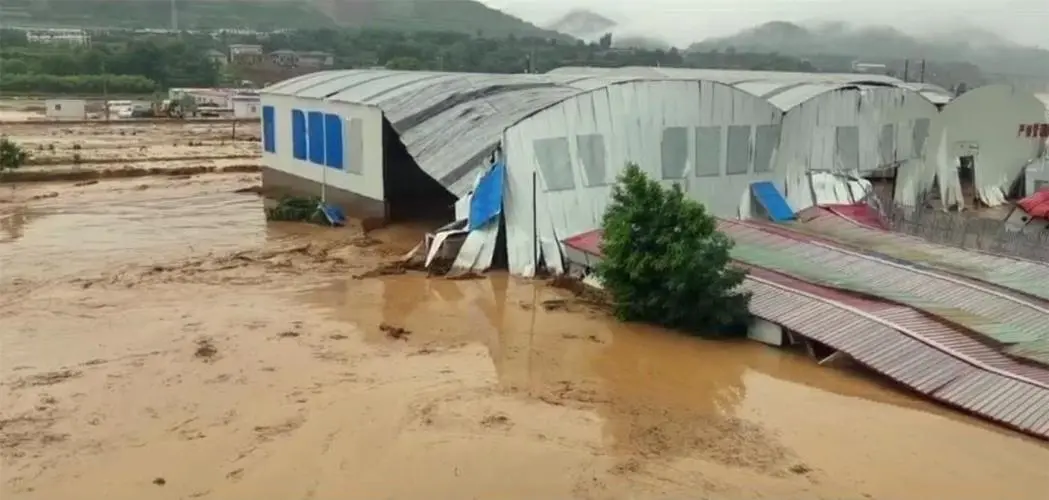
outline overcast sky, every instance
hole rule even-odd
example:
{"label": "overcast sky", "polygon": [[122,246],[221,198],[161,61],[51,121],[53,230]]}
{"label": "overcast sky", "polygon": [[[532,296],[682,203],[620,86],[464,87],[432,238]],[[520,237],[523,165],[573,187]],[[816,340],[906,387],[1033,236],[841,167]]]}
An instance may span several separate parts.
{"label": "overcast sky", "polygon": [[837,20],[855,23],[891,25],[913,34],[931,31],[942,31],[976,26],[1017,42],[1049,48],[1049,0],[694,0],[479,0],[488,5],[518,16],[537,24],[544,24],[575,8],[587,8],[619,22],[626,34],[656,35],[681,47],[707,37],[728,35],[742,29],[773,20],[800,21]]}

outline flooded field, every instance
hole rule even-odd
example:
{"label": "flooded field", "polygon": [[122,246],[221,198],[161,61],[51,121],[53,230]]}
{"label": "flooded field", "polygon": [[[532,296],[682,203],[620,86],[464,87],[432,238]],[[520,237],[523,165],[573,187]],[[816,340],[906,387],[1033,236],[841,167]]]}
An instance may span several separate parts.
{"label": "flooded field", "polygon": [[1043,499],[1049,485],[1049,447],[918,400],[868,377],[813,365],[809,360],[753,343],[702,341],[648,327],[621,324],[554,288],[497,274],[480,280],[450,281],[411,273],[363,278],[376,265],[415,246],[419,233],[402,227],[371,234],[291,224],[265,224],[257,197],[239,192],[258,183],[255,175],[211,175],[181,178],[155,177],[104,181],[91,185],[43,184],[0,187],[0,496],[6,499],[80,498],[89,490],[115,500],[148,498],[281,499],[371,498],[786,499]]}

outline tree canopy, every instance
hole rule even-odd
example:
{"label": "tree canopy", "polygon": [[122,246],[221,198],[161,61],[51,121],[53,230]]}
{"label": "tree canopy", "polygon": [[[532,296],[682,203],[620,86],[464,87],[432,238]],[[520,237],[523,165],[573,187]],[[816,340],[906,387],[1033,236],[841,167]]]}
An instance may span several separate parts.
{"label": "tree canopy", "polygon": [[745,272],[730,265],[731,240],[717,229],[716,219],[699,202],[689,199],[676,184],[668,189],[649,177],[636,165],[628,165],[618,178],[608,207],[603,218],[603,259],[597,267],[597,273],[607,291],[611,294],[617,316],[622,320],[650,322],[700,335],[723,333],[726,327],[741,325],[747,318],[750,295],[737,289],[745,277]]}

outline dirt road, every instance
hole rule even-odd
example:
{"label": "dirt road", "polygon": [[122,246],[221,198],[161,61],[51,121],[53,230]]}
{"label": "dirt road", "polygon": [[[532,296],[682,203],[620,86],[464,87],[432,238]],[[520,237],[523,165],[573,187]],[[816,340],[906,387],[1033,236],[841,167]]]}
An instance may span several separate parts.
{"label": "dirt road", "polygon": [[264,223],[258,198],[234,192],[259,182],[252,175],[204,175],[184,179],[148,178],[81,185],[0,186],[0,495],[5,499],[107,498],[320,499],[350,498],[807,499],[1042,499],[1049,486],[1049,447],[922,402],[863,377],[814,366],[805,359],[750,343],[704,342],[650,328],[620,324],[555,289],[498,275],[482,280],[450,281],[413,274],[355,278],[416,243],[417,232],[401,227],[365,237],[355,231]]}

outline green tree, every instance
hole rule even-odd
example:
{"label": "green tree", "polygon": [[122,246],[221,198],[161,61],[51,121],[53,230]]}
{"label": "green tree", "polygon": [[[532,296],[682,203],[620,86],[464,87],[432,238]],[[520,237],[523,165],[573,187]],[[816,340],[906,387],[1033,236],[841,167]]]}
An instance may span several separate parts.
{"label": "green tree", "polygon": [[5,136],[0,136],[0,175],[7,171],[17,169],[24,165],[29,156],[19,145],[9,139]]}
{"label": "green tree", "polygon": [[603,219],[603,259],[596,271],[613,298],[616,314],[621,320],[649,322],[701,335],[722,333],[724,327],[736,326],[747,320],[750,295],[737,289],[745,277],[745,272],[730,265],[731,240],[717,229],[716,219],[706,211],[703,205],[686,197],[678,186],[667,189],[648,177],[637,165],[629,165],[619,177]]}

